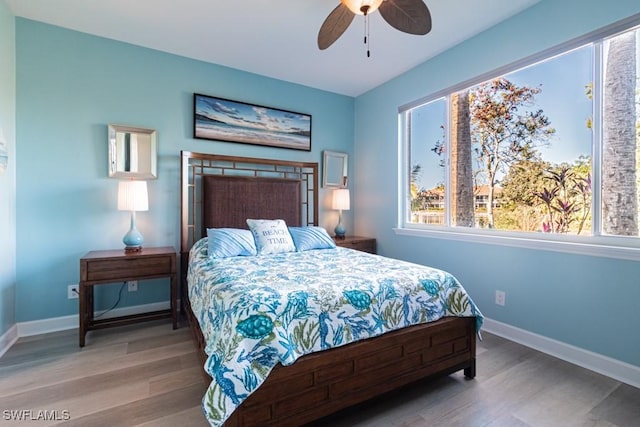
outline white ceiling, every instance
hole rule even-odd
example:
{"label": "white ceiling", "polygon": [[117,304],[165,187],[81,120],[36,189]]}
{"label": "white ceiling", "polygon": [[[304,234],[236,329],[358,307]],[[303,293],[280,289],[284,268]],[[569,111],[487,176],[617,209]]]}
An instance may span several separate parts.
{"label": "white ceiling", "polygon": [[364,25],[362,16],[356,17],[350,27],[334,45],[323,51],[317,49],[317,33],[326,16],[338,5],[338,0],[57,0],[4,0],[16,16],[22,17],[208,62],[219,64],[279,79],[350,96],[357,96],[406,71],[445,50],[538,2],[539,0],[424,0],[432,14],[433,30],[425,36],[408,35],[391,28],[376,11],[370,18],[370,43],[371,57],[367,58],[363,41]]}

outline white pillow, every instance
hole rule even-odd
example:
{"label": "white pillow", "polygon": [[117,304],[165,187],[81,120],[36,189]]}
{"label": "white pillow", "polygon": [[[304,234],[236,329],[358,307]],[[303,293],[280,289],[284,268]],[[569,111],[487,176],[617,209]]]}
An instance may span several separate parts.
{"label": "white pillow", "polygon": [[246,221],[253,235],[255,242],[258,254],[274,254],[288,252],[294,252],[296,249],[294,243],[287,226],[284,220],[247,219]]}

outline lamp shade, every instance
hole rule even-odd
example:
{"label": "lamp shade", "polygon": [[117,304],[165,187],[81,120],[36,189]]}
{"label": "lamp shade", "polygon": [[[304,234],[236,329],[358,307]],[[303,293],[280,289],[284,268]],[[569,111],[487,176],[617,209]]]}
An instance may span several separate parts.
{"label": "lamp shade", "polygon": [[133,211],[148,211],[148,198],[147,185],[146,181],[139,181],[129,180],[127,181],[120,181],[118,189],[118,210]]}
{"label": "lamp shade", "polygon": [[383,0],[341,0],[341,2],[351,10],[355,14],[364,15],[363,7],[366,8],[368,7],[367,14],[371,13],[378,9]]}
{"label": "lamp shade", "polygon": [[337,189],[333,191],[332,208],[336,210],[350,210],[350,199],[349,190],[345,188],[346,189]]}

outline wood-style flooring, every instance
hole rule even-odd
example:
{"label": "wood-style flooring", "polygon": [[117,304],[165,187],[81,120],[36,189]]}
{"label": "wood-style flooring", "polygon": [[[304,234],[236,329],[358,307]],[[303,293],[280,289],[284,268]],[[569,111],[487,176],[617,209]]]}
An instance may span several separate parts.
{"label": "wood-style flooring", "polygon": [[[122,327],[88,332],[86,347],[79,349],[77,329],[21,339],[0,359],[0,426],[52,425],[75,426],[207,426],[199,403],[206,389],[189,327],[172,330],[170,322],[155,321]],[[509,426],[640,426],[640,390],[484,332],[483,341],[478,343],[476,380],[467,380],[459,373],[429,383],[418,384],[351,409],[318,423],[313,426]],[[16,413],[37,418],[40,411],[49,411],[58,420],[16,421]]]}

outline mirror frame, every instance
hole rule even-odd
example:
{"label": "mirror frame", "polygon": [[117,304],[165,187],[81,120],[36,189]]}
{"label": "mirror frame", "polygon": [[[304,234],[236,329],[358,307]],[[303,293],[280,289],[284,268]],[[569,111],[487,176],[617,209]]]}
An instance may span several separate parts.
{"label": "mirror frame", "polygon": [[[145,179],[157,179],[157,131],[153,129],[139,128],[137,127],[109,124],[108,127],[109,158],[108,163],[108,175],[110,178]],[[120,133],[126,133],[146,135],[150,135],[150,144],[149,151],[150,165],[149,169],[141,172],[130,172],[118,169],[118,162],[117,135]]]}
{"label": "mirror frame", "polygon": [[[346,153],[325,150],[323,153],[323,187],[332,188],[346,188],[348,183],[348,154]],[[334,168],[338,171],[342,168],[342,175],[331,176],[328,172],[329,167],[328,166],[330,162],[340,162],[341,166],[338,164],[337,168]]]}

